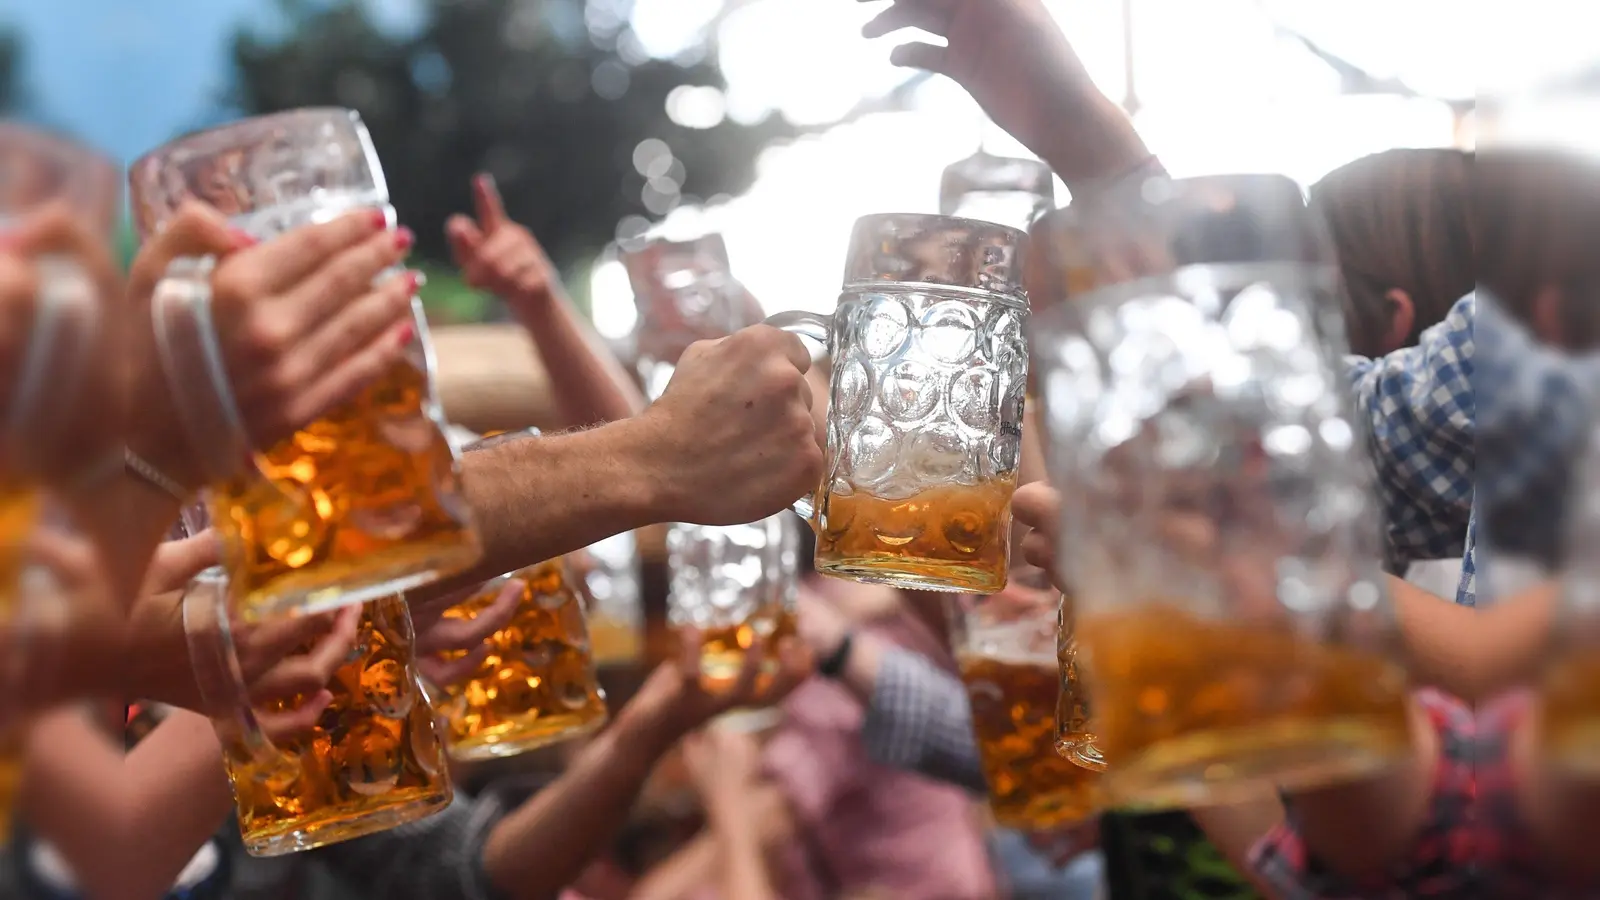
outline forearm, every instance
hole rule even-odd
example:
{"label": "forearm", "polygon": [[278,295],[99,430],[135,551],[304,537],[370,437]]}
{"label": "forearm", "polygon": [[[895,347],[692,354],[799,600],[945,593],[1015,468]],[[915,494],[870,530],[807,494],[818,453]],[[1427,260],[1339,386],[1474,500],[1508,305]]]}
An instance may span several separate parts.
{"label": "forearm", "polygon": [[776,900],[777,895],[768,872],[765,855],[760,838],[760,823],[740,798],[728,798],[709,804],[708,813],[721,850],[721,896],[746,900]]}
{"label": "forearm", "polygon": [[232,798],[222,767],[221,752],[207,719],[177,711],[126,756],[78,710],[50,714],[39,721],[30,737],[24,805],[28,821],[68,859],[89,897],[138,900],[164,894],[192,858],[196,849],[214,834],[231,809]]}
{"label": "forearm", "polygon": [[94,542],[109,575],[115,596],[125,608],[133,603],[139,592],[158,545],[164,540],[179,516],[180,502],[155,487],[138,480],[130,473],[124,472],[101,490],[80,492],[67,498],[66,505],[75,526]]}
{"label": "forearm", "polygon": [[613,725],[582,750],[561,777],[497,823],[483,848],[483,865],[488,881],[511,900],[549,900],[577,878],[620,828],[656,763],[677,737],[676,731],[646,712],[626,706]]}
{"label": "forearm", "polygon": [[587,546],[612,535],[673,518],[673,507],[660,476],[648,463],[653,453],[638,419],[630,419],[581,432],[525,438],[496,444],[463,455],[464,486],[484,551],[480,563],[467,572],[414,593],[413,599],[435,597]]}
{"label": "forearm", "polygon": [[1292,798],[1297,825],[1308,849],[1327,868],[1359,884],[1381,879],[1410,854],[1430,810],[1434,775],[1439,762],[1439,738],[1426,713],[1413,703],[1409,711],[1413,744],[1411,757],[1381,775],[1299,793]]}
{"label": "forearm", "polygon": [[590,326],[583,321],[564,292],[556,291],[539,302],[520,302],[511,305],[521,323],[531,336],[537,348],[562,420],[561,428],[568,429],[625,419],[642,411],[647,402],[633,380]]}
{"label": "forearm", "polygon": [[1075,82],[1057,91],[1061,107],[1057,114],[1047,118],[1053,127],[1047,128],[1036,146],[1030,148],[1054,170],[1075,196],[1090,192],[1137,170],[1153,158],[1125,112],[1089,82]]}
{"label": "forearm", "polygon": [[714,834],[704,832],[695,837],[689,844],[655,867],[641,880],[629,896],[629,900],[683,900],[715,880],[722,851]]}
{"label": "forearm", "polygon": [[128,896],[155,896],[169,887],[191,859],[196,849],[218,831],[233,809],[234,800],[224,766],[222,750],[210,720],[199,714],[174,708],[159,726],[127,754],[123,775],[129,787],[126,849],[134,867],[119,880],[128,885],[139,884],[139,892],[130,891]]}
{"label": "forearm", "polygon": [[1559,588],[1552,584],[1541,585],[1505,599],[1482,611],[1452,603],[1390,576],[1389,585],[1414,679],[1421,685],[1433,686],[1471,703],[1532,679],[1549,646]]}

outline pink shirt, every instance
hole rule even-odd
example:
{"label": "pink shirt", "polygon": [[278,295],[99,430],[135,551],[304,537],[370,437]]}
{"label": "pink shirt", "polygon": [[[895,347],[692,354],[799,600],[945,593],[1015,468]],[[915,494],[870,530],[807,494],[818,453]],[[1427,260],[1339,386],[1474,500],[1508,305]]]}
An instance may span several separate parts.
{"label": "pink shirt", "polygon": [[[971,795],[908,772],[881,767],[868,760],[859,737],[865,709],[843,686],[818,676],[800,687],[785,703],[785,719],[764,747],[767,774],[784,787],[795,817],[798,838],[773,876],[786,900],[825,900],[843,891],[872,887],[908,900],[975,900],[995,897],[996,887]],[[953,669],[953,660],[930,629],[902,609],[895,617],[863,629],[895,644],[916,650]],[[829,590],[825,580],[812,589]]]}

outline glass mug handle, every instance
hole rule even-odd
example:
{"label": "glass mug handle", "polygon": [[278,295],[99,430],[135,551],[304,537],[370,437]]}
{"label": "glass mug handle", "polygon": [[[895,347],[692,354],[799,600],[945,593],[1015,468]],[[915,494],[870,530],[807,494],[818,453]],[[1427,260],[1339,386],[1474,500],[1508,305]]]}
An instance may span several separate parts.
{"label": "glass mug handle", "polygon": [[28,457],[42,431],[50,430],[63,411],[51,401],[64,401],[71,407],[72,392],[94,329],[100,326],[95,300],[96,290],[85,270],[69,257],[43,256],[38,261],[40,279],[35,304],[35,316],[4,425],[7,434],[20,441],[19,454]]}
{"label": "glass mug handle", "polygon": [[170,390],[175,394],[179,416],[210,480],[216,481],[235,474],[241,460],[250,458],[251,445],[226,372],[212,314],[211,275],[216,265],[215,256],[174,259],[152,295],[152,324],[160,363]]}
{"label": "glass mug handle", "polygon": [[[809,340],[821,346],[825,355],[828,351],[833,327],[832,317],[804,311],[785,311],[773,315],[764,320],[764,324]],[[818,490],[814,489],[812,494],[798,499],[791,505],[791,509],[815,529],[816,495]]]}
{"label": "glass mug handle", "polygon": [[228,581],[225,572],[218,566],[202,572],[191,581],[184,593],[181,605],[184,631],[199,694],[206,713],[218,730],[242,744],[255,767],[266,777],[274,777],[281,768],[287,776],[292,767],[262,728],[254,715],[229,622],[227,597]]}

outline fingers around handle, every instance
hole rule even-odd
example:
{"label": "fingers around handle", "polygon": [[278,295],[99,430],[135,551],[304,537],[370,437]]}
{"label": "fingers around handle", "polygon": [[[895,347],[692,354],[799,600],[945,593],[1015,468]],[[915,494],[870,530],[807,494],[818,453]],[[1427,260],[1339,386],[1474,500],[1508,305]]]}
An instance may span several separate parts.
{"label": "fingers around handle", "polygon": [[243,743],[252,759],[265,761],[282,757],[256,719],[250,704],[249,692],[240,664],[228,616],[228,581],[225,572],[218,566],[196,575],[183,595],[181,610],[184,629],[197,688],[206,715],[212,719],[218,730]]}
{"label": "fingers around handle", "polygon": [[[772,315],[765,320],[764,324],[798,336],[819,345],[825,355],[831,353],[833,324],[832,317],[804,311],[786,311]],[[790,508],[815,530],[817,526],[815,515],[817,503],[815,495],[798,498]]]}

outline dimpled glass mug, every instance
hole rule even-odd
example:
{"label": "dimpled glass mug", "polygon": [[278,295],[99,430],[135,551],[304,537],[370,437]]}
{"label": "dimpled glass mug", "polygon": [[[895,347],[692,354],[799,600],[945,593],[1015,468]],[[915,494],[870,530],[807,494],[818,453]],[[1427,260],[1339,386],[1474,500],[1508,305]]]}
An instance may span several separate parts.
{"label": "dimpled glass mug", "polygon": [[768,318],[767,323],[824,344],[832,361],[824,482],[794,507],[817,531],[815,566],[822,574],[913,589],[989,594],[1004,589],[1009,565],[1012,497],[1016,484],[1027,373],[1027,354],[1023,333],[1029,306],[1021,285],[1024,232],[986,222],[932,215],[878,214],[858,219],[849,245],[842,295],[832,316],[790,311]]}
{"label": "dimpled glass mug", "polygon": [[1340,362],[1345,345],[1333,249],[1297,184],[1279,175],[1248,175],[1153,181],[1128,194],[1085,198],[1034,223],[1029,290],[1040,310],[1030,330],[1047,426],[1050,480],[1062,497],[1057,575],[1075,589],[1062,618],[1063,664],[1082,677],[1094,747],[1109,764],[1105,782],[1109,805],[1146,809],[1193,807],[1371,777],[1410,756],[1406,699],[1410,683],[1379,565],[1377,513]]}
{"label": "dimpled glass mug", "polygon": [[[448,439],[432,373],[435,364],[420,300],[412,299],[417,337],[402,360],[366,389],[271,447],[250,449],[218,359],[209,311],[209,275],[214,259],[178,259],[152,299],[163,363],[194,445],[206,452],[215,476],[207,497],[225,548],[225,562],[244,620],[317,612],[415,589],[477,563],[482,552],[461,485],[459,460]],[[196,199],[224,213],[233,225],[260,241],[358,210],[381,210],[391,224],[396,220],[375,150],[357,113],[341,109],[302,109],[249,119],[178,139],[138,160],[130,169],[131,203],[140,237],[147,240],[169,223],[185,200]],[[255,465],[234,474],[234,463],[248,447]]]}

